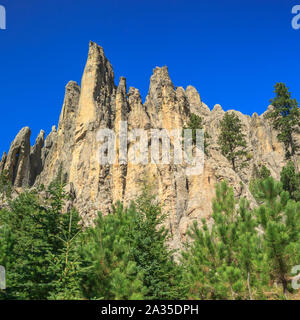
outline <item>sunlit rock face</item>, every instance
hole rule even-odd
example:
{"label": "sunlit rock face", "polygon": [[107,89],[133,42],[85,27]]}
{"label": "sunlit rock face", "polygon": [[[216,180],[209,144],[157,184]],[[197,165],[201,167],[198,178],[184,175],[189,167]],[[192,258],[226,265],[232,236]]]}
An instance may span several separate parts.
{"label": "sunlit rock face", "polygon": [[[195,88],[191,86],[185,88],[174,86],[170,78],[167,67],[155,68],[151,77],[148,95],[143,103],[138,89],[126,87],[126,79],[122,76],[116,86],[112,66],[105,56],[102,48],[91,41],[88,56],[80,87],[74,80],[68,83],[65,90],[65,97],[58,125],[53,127],[51,133],[44,140],[44,130],[38,135],[34,146],[30,146],[30,130],[27,126],[19,132],[12,144],[8,153],[4,153],[0,165],[0,171],[6,170],[15,188],[37,187],[41,184],[48,185],[62,168],[65,180],[73,195],[73,203],[78,209],[87,225],[93,220],[99,210],[108,215],[114,203],[119,200],[127,204],[138,196],[144,183],[150,184],[167,216],[166,224],[172,235],[171,247],[178,249],[186,238],[187,229],[195,220],[200,222],[203,217],[210,217],[212,210],[212,200],[215,195],[215,184],[225,179],[231,184],[237,197],[246,196],[254,207],[256,203],[249,191],[249,184],[254,165],[266,165],[277,180],[285,162],[283,145],[276,139],[277,133],[272,128],[265,116],[272,107],[259,117],[255,112],[252,117],[233,110],[227,112],[233,112],[241,119],[248,146],[248,166],[237,172],[233,171],[231,165],[221,153],[217,141],[220,130],[219,124],[225,113],[220,105],[215,105],[211,111],[203,101]],[[205,155],[203,173],[195,175],[187,175],[186,164],[165,164],[153,163],[143,164],[125,163],[120,155],[120,121],[127,122],[127,128],[129,132],[135,129],[144,129],[148,135],[148,160],[150,160],[151,148],[150,134],[153,129],[165,129],[169,132],[174,129],[183,130],[192,112],[202,117],[205,129],[211,137],[208,149],[208,155]],[[116,160],[114,164],[100,164],[99,159],[99,149],[101,144],[97,136],[98,131],[106,128],[113,130],[117,139],[115,147]],[[127,140],[127,155],[134,151],[135,142]],[[174,145],[174,138],[170,136],[171,150]]]}

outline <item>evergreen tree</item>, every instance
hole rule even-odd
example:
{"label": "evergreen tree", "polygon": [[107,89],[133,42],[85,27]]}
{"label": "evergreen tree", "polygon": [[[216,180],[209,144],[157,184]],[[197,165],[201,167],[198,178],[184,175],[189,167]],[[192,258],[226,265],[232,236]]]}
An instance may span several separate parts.
{"label": "evergreen tree", "polygon": [[[7,288],[3,297],[13,299],[45,299],[53,297],[53,291],[57,292],[57,287],[66,271],[73,262],[73,258],[70,254],[70,248],[65,241],[65,235],[68,234],[71,240],[81,229],[78,225],[79,217],[75,210],[62,214],[62,208],[66,195],[63,190],[63,186],[57,182],[50,185],[47,198],[40,199],[39,192],[24,192],[17,198],[9,203],[9,208],[1,210],[0,215],[0,248],[2,249],[0,255],[0,264],[6,267],[7,273]],[[64,284],[72,288],[72,284],[67,282],[64,278]],[[53,264],[59,264],[62,268],[53,268]],[[65,258],[66,251],[68,256],[67,261]]]}
{"label": "evergreen tree", "polygon": [[300,201],[300,173],[296,173],[295,165],[292,161],[288,161],[287,165],[283,168],[280,174],[280,180],[285,191],[289,192],[291,198],[295,200],[296,201]]}
{"label": "evergreen tree", "polygon": [[256,178],[264,180],[265,179],[266,179],[271,176],[271,173],[269,169],[264,165],[262,165],[256,177]]}
{"label": "evergreen tree", "polygon": [[294,134],[300,132],[299,128],[300,120],[300,112],[297,100],[291,98],[291,94],[288,89],[284,83],[277,83],[274,87],[275,98],[270,100],[271,104],[274,106],[274,110],[267,115],[268,118],[271,119],[274,129],[278,130],[278,134],[277,136],[278,140],[284,144],[287,159],[293,158],[297,150],[299,150],[299,146],[294,138]]}
{"label": "evergreen tree", "polygon": [[241,121],[238,116],[233,113],[226,113],[220,123],[221,131],[218,139],[218,143],[221,149],[222,154],[231,162],[233,170],[236,170],[238,166],[238,160],[245,161],[239,164],[241,168],[247,165],[244,158],[246,157],[247,153],[245,150],[247,147],[245,136],[242,131],[242,125]]}
{"label": "evergreen tree", "polygon": [[132,241],[130,237],[130,230],[134,225],[136,217],[136,212],[132,209],[125,210],[120,203],[113,208],[113,212],[104,217],[100,212],[98,218],[95,222],[95,226],[90,227],[84,232],[80,252],[83,262],[83,274],[82,289],[85,296],[90,299],[144,299],[145,289],[143,285],[143,274],[137,270],[136,264],[130,255],[131,251],[130,249]]}
{"label": "evergreen tree", "polygon": [[297,258],[299,258],[299,253],[296,253],[295,248],[299,248],[300,214],[300,204],[294,201],[289,199],[289,192],[283,191],[281,182],[277,182],[272,178],[270,177],[260,183],[260,192],[259,196],[263,200],[263,204],[256,210],[257,217],[260,225],[263,229],[264,248],[268,257],[269,267],[269,271],[273,281],[280,283],[282,285],[283,293],[286,296],[287,291],[290,290],[288,279],[292,266],[297,264]]}
{"label": "evergreen tree", "polygon": [[211,299],[252,299],[255,297],[261,297],[263,284],[266,282],[264,257],[260,249],[260,240],[255,229],[256,222],[249,211],[249,204],[245,199],[241,199],[239,209],[235,209],[235,202],[232,190],[225,181],[216,187],[216,198],[213,202],[213,224],[210,232],[206,219],[202,220],[202,230],[195,223],[192,228],[190,234],[193,241],[183,253],[183,259],[186,270],[186,280],[190,288],[189,292],[190,298]]}
{"label": "evergreen tree", "polygon": [[12,186],[8,176],[8,172],[6,171],[2,171],[0,174],[0,198],[3,202],[5,198],[6,199],[7,199],[11,197],[12,190]]}
{"label": "evergreen tree", "polygon": [[255,165],[254,164],[252,175],[249,186],[250,191],[257,202],[260,202],[259,197],[260,190],[260,186],[261,182],[271,176],[271,173],[269,169],[264,165],[260,166],[259,168]]}
{"label": "evergreen tree", "polygon": [[[190,118],[187,124],[183,129],[191,129],[192,131],[192,138],[193,144],[196,144],[196,130],[199,129],[203,129],[203,119],[199,116],[195,114],[191,113]],[[204,152],[208,157],[209,155],[208,149],[209,145],[210,135],[205,131],[204,134]]]}
{"label": "evergreen tree", "polygon": [[47,253],[46,260],[49,261],[48,275],[57,275],[52,282],[52,288],[48,297],[49,299],[62,300],[81,299],[83,296],[81,290],[81,277],[82,277],[80,256],[77,249],[79,244],[78,239],[82,231],[78,224],[80,220],[79,216],[76,210],[73,208],[66,214],[62,215],[62,218],[60,228],[60,232],[57,236],[62,242],[60,250],[54,252],[50,251]]}
{"label": "evergreen tree", "polygon": [[180,268],[175,263],[173,257],[174,252],[169,249],[167,244],[170,239],[169,231],[163,226],[166,216],[162,214],[160,206],[156,202],[151,190],[149,186],[145,185],[141,195],[133,206],[137,213],[136,217],[136,221],[133,226],[131,236],[133,243],[131,249],[131,253],[138,269],[144,274],[144,284],[147,289],[147,299],[178,299],[182,296],[184,289],[178,286],[181,278]]}
{"label": "evergreen tree", "polygon": [[85,265],[86,275],[83,282],[83,288],[85,295],[89,298],[120,299],[167,299],[180,298],[178,286],[179,270],[172,257],[172,252],[167,248],[168,232],[161,225],[164,220],[160,207],[153,202],[153,198],[146,187],[136,202],[126,209],[119,203],[114,209],[112,213],[105,217],[100,214],[96,222],[95,227],[91,227],[87,230],[81,252]]}

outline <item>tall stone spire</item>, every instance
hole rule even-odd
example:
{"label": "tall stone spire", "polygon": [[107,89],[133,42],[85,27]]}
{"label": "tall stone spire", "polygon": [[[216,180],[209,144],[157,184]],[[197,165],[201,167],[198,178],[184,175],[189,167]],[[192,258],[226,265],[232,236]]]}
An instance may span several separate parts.
{"label": "tall stone spire", "polygon": [[110,113],[110,99],[115,90],[114,75],[113,69],[110,63],[107,59],[104,54],[103,48],[99,46],[94,42],[90,42],[87,62],[84,71],[81,83],[81,90],[77,120],[76,137],[76,141],[80,140],[85,135],[86,130],[95,128],[100,122],[108,122]]}
{"label": "tall stone spire", "polygon": [[24,127],[18,134],[12,143],[9,150],[4,168],[4,170],[7,170],[9,177],[15,187],[23,187],[27,186],[29,182],[30,166],[30,139],[31,131],[29,127]]}

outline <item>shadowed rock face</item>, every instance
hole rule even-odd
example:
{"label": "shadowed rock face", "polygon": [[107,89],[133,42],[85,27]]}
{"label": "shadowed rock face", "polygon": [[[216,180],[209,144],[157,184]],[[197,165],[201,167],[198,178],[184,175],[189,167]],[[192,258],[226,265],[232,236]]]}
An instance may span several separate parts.
{"label": "shadowed rock face", "polygon": [[[100,210],[105,213],[110,213],[112,205],[118,200],[128,203],[139,195],[144,180],[152,185],[163,208],[164,212],[168,214],[167,224],[173,235],[171,246],[177,249],[185,238],[188,227],[195,220],[199,221],[204,217],[211,217],[211,202],[215,195],[215,183],[227,179],[234,188],[235,196],[246,196],[255,207],[255,201],[250,194],[248,186],[254,165],[264,164],[270,169],[273,176],[278,179],[281,169],[285,163],[283,146],[276,138],[277,134],[265,118],[271,107],[261,117],[254,113],[252,117],[233,111],[241,119],[248,146],[249,159],[247,167],[237,172],[233,171],[229,162],[221,155],[217,142],[220,127],[219,123],[225,113],[220,105],[215,105],[212,111],[203,103],[199,94],[194,87],[188,86],[185,91],[182,87],[175,88],[170,78],[167,67],[155,68],[151,77],[149,91],[144,105],[138,90],[131,87],[127,92],[126,79],[121,76],[118,87],[115,84],[112,66],[105,56],[102,48],[91,41],[89,48],[88,58],[80,86],[73,80],[66,85],[64,102],[57,129],[53,127],[45,141],[43,130],[38,136],[34,146],[30,148],[30,130],[27,126],[21,130],[11,145],[8,155],[4,154],[0,163],[0,172],[6,169],[15,188],[48,184],[56,177],[58,170],[62,168],[74,199],[74,204],[88,224]],[[200,175],[188,176],[184,165],[165,165],[159,164],[135,165],[117,160],[114,165],[100,165],[98,159],[99,142],[97,140],[97,131],[102,128],[111,128],[119,138],[119,121],[128,121],[128,131],[141,128],[148,131],[150,138],[150,129],[163,128],[169,130],[183,128],[192,112],[202,117],[205,129],[211,137],[209,148],[209,156],[205,156],[204,172]],[[132,152],[135,143],[128,141],[128,155]],[[120,154],[118,141],[116,147],[116,155]],[[152,148],[149,140],[149,154]]]}
{"label": "shadowed rock face", "polygon": [[34,145],[31,149],[30,154],[30,169],[29,180],[29,184],[31,187],[34,183],[38,175],[42,172],[43,168],[42,155],[42,151],[44,144],[44,139],[45,133],[42,129],[40,133],[38,136]]}
{"label": "shadowed rock face", "polygon": [[4,152],[0,162],[0,171],[1,173],[4,169],[7,157],[7,156],[6,152]]}
{"label": "shadowed rock face", "polygon": [[15,139],[12,143],[5,162],[4,169],[7,172],[10,179],[15,187],[24,187],[29,184],[30,168],[30,149],[31,151],[30,143],[30,139],[31,131],[29,127],[24,127],[18,134]]}

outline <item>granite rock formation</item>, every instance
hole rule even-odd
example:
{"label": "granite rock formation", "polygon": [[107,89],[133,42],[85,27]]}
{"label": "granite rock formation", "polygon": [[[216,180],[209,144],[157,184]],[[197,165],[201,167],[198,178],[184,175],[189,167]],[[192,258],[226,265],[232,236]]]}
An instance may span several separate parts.
{"label": "granite rock formation", "polygon": [[[217,105],[211,110],[205,105],[196,89],[192,86],[175,88],[170,78],[167,67],[155,68],[151,77],[148,95],[144,104],[137,88],[126,88],[126,79],[121,76],[118,87],[115,85],[114,74],[112,66],[105,56],[102,48],[91,41],[89,48],[88,57],[80,87],[74,80],[68,83],[65,90],[65,97],[57,129],[54,125],[51,132],[44,140],[44,131],[40,133],[33,147],[30,146],[30,130],[27,126],[21,130],[12,143],[9,152],[4,154],[0,163],[0,171],[6,170],[12,183],[15,188],[35,187],[41,184],[48,185],[56,176],[61,167],[70,191],[74,194],[74,203],[87,223],[91,222],[99,210],[106,214],[110,213],[112,205],[119,200],[127,203],[139,195],[144,181],[152,185],[164,211],[168,214],[167,225],[173,234],[172,247],[177,248],[185,238],[188,226],[195,220],[200,221],[202,217],[210,217],[212,209],[211,204],[215,190],[215,183],[225,179],[233,186],[236,196],[246,196],[254,207],[256,203],[249,191],[249,184],[254,165],[266,165],[276,179],[285,163],[283,146],[276,138],[277,133],[273,130],[265,115],[271,107],[261,116],[255,113],[251,117],[234,110],[227,112],[233,112],[241,119],[248,146],[248,166],[235,173],[230,164],[220,151],[217,141],[219,130],[219,123],[225,113],[221,106]],[[169,131],[176,128],[182,128],[187,122],[191,113],[201,116],[204,122],[204,128],[210,135],[209,155],[205,157],[203,174],[197,175],[187,175],[185,165],[151,163],[145,164],[126,163],[120,156],[114,165],[99,164],[98,153],[101,144],[97,136],[99,129],[112,128],[119,139],[120,137],[119,121],[127,121],[129,131],[142,128],[150,134],[150,130],[163,128]],[[135,142],[127,141],[128,155],[135,151]],[[115,147],[117,157],[121,155],[118,140]],[[152,146],[149,140],[149,151]]]}

